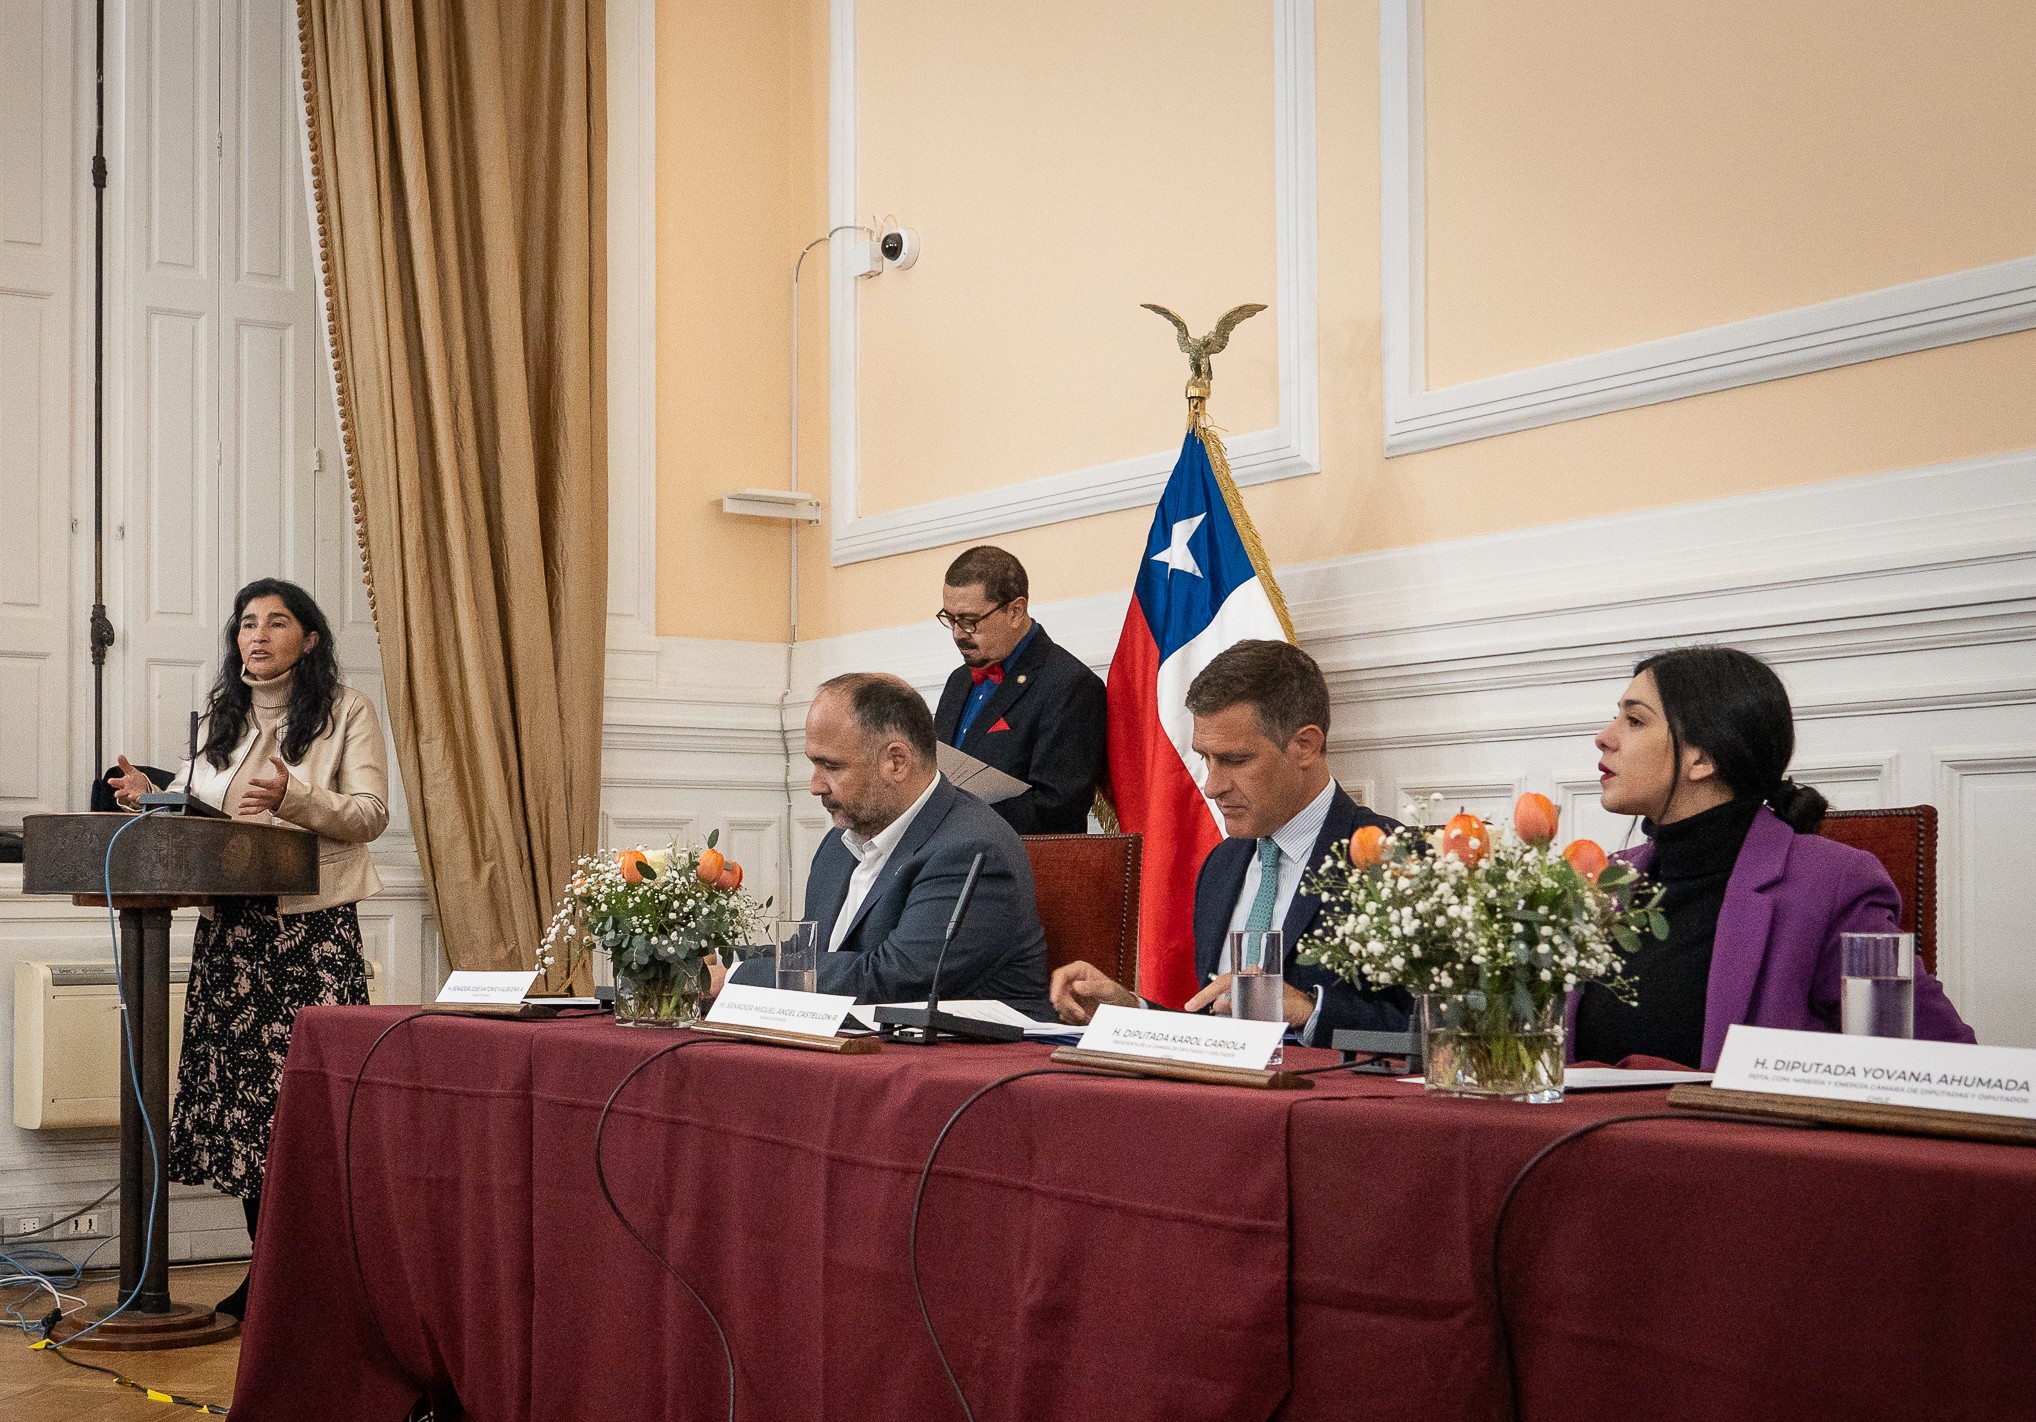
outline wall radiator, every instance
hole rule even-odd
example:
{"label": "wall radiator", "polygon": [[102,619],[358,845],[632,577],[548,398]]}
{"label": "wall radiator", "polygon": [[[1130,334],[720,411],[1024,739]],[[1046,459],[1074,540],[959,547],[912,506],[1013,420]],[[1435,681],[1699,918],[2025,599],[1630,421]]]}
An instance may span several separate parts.
{"label": "wall radiator", "polygon": [[[14,1125],[25,1130],[119,1125],[121,1024],[115,968],[109,961],[18,962],[15,974]],[[174,1094],[190,959],[173,958],[170,976],[170,1078]],[[382,988],[374,961],[367,962],[370,1001],[382,1001]]]}

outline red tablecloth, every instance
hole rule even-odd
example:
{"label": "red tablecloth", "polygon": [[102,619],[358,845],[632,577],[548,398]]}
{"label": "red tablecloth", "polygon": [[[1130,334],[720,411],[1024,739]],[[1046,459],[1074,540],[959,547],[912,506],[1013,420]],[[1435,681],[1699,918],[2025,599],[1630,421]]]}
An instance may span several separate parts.
{"label": "red tablecloth", "polygon": [[[1044,1076],[998,1089],[955,1127],[927,1195],[919,1250],[928,1304],[979,1419],[1254,1418],[1407,1418],[1505,1418],[1507,1393],[1491,1315],[1490,1230],[1500,1194],[1533,1151],[1583,1121],[1662,1106],[1660,1092],[1578,1097],[1549,1108],[1438,1101],[1396,1081],[1323,1077],[1313,1091],[1272,1093],[1144,1081]],[[375,1326],[353,1273],[342,1150],[348,1097],[368,1045],[402,1010],[341,1007],[300,1015],[278,1116],[234,1412],[240,1419],[398,1418],[427,1386],[482,1419],[720,1418],[726,1405],[722,1357],[706,1319],[608,1212],[592,1169],[595,1119],[616,1081],[673,1037],[595,1021],[528,1024],[435,1017],[398,1026],[368,1068],[354,1122],[352,1197]],[[2036,1344],[2036,1150],[1672,1121],[1615,1126],[1568,1147],[1534,1176],[1508,1217],[1505,1279],[1529,1418],[2027,1417],[2036,1414],[2029,1362]],[[604,1156],[617,1202],[699,1286],[729,1332],[743,1418],[959,1417],[921,1326],[905,1261],[911,1201],[928,1148],[955,1106],[987,1081],[1047,1061],[1041,1047],[905,1049],[848,1059],[716,1041],[683,1049],[641,1073],[611,1113]]]}

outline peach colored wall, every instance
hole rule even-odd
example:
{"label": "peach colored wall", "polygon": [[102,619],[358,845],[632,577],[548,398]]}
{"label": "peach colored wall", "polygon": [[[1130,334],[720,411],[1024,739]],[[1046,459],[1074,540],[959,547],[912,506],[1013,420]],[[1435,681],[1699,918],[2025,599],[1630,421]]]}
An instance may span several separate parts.
{"label": "peach colored wall", "polygon": [[[1024,5],[955,5],[952,0],[889,0],[858,6],[858,189],[920,232],[927,256],[914,268],[863,282],[860,309],[861,512],[875,513],[941,495],[971,492],[1149,452],[1179,420],[1172,400],[1187,372],[1172,329],[1140,302],[1174,308],[1199,336],[1231,304],[1274,300],[1272,31],[1259,4],[1207,5],[1194,23],[1178,24],[1175,0],[1034,0]],[[1240,430],[1277,423],[1276,312],[1265,312],[1219,361],[1226,414]],[[965,54],[997,62],[936,62]]]}
{"label": "peach colored wall", "polygon": [[[1450,372],[1485,373],[2036,250],[2029,215],[2036,37],[2025,0],[1973,0],[1953,20],[1919,2],[1788,13],[1735,3],[1715,25],[1621,0],[1565,0],[1549,7],[1429,0],[1432,173],[1446,199],[1431,214],[1431,349]],[[1174,300],[1199,328],[1230,300],[1265,299],[1271,260],[1269,0],[1011,11],[910,0],[858,0],[860,214],[894,212],[927,234],[921,265],[864,284],[860,304],[864,507],[872,512],[1174,445],[1184,361],[1139,300]],[[1274,561],[1296,563],[2036,446],[2036,332],[2003,336],[1389,459],[1382,456],[1378,20],[1375,5],[1317,6],[1322,473],[1246,491]],[[724,486],[783,482],[788,262],[824,218],[826,10],[822,0],[717,8],[696,0],[660,10],[660,632],[700,636],[782,637],[783,534],[734,529],[705,503]],[[931,613],[951,547],[832,568],[824,528],[801,536],[803,637],[903,623]],[[1128,589],[1150,511],[1133,510],[1004,535],[1044,600]],[[1562,117],[1613,104],[1616,122],[1670,71],[1722,105],[1708,120],[1657,102],[1648,111],[1674,161],[1652,168],[1632,133],[1599,134],[1580,156]],[[1234,430],[1269,424],[1274,313],[1266,313],[1217,360],[1216,419]],[[816,281],[804,311],[803,483],[826,490],[825,313]],[[693,236],[700,216],[759,188],[771,194],[754,236],[779,255],[716,255],[710,279]],[[1152,175],[1202,171],[1217,214],[1191,246],[1128,195],[1172,193]],[[1499,138],[1553,185],[1586,183],[1593,202],[1540,201],[1516,228],[1516,188],[1475,180]],[[1091,231],[1096,261],[1071,275],[1038,264],[1057,182]],[[1749,79],[1798,97],[1761,109],[1772,143],[1724,98]],[[1676,222],[1674,183],[1704,180],[1703,221]],[[1192,91],[1192,132],[1181,133],[1173,86]],[[1623,176],[1602,170],[1611,144],[1631,153]],[[719,349],[686,351],[702,331],[719,333]],[[1631,197],[1608,222],[1601,198]]]}
{"label": "peach colored wall", "polygon": [[[783,641],[788,623],[786,526],[722,514],[721,492],[742,486],[785,487],[789,460],[789,329],[791,261],[805,230],[824,212],[826,28],[823,7],[815,45],[813,8],[799,0],[660,0],[657,13],[657,299],[658,629],[666,635]],[[808,261],[804,276],[822,320],[815,340],[824,353],[824,262]],[[808,377],[824,380],[825,362]]]}
{"label": "peach colored wall", "polygon": [[2036,47],[2036,4],[1935,5],[1916,0],[1709,0],[1697,5],[1607,5],[1601,0],[1446,0],[1426,6],[1427,383],[1441,386],[2028,255],[2036,248],[2036,120],[2029,98]]}

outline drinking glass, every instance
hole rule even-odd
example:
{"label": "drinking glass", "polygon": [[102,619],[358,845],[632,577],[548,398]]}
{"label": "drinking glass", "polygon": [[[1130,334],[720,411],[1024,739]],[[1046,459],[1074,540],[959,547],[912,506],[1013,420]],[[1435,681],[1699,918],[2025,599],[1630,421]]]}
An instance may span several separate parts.
{"label": "drinking glass", "polygon": [[811,993],[817,991],[818,940],[816,922],[808,920],[788,921],[778,924],[778,941],[776,957],[776,985],[779,989]]}
{"label": "drinking glass", "polygon": [[[1280,1022],[1284,1020],[1283,963],[1283,938],[1280,930],[1236,930],[1229,934],[1230,962],[1233,975],[1230,992],[1233,1019]],[[1270,1060],[1271,1065],[1281,1065],[1284,1049],[1276,1046]]]}
{"label": "drinking glass", "polygon": [[1900,1038],[1913,1038],[1914,988],[1914,934],[1904,933],[1847,933],[1841,935],[1842,1002],[1842,1030],[1845,1034]]}

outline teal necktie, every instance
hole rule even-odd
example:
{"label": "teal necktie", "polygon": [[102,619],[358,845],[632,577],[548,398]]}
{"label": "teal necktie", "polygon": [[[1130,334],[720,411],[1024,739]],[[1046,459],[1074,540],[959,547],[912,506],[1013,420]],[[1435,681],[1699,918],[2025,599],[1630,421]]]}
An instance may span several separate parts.
{"label": "teal necktie", "polygon": [[1261,838],[1256,841],[1261,880],[1244,927],[1245,932],[1262,932],[1270,929],[1279,888],[1280,847],[1273,838]]}

